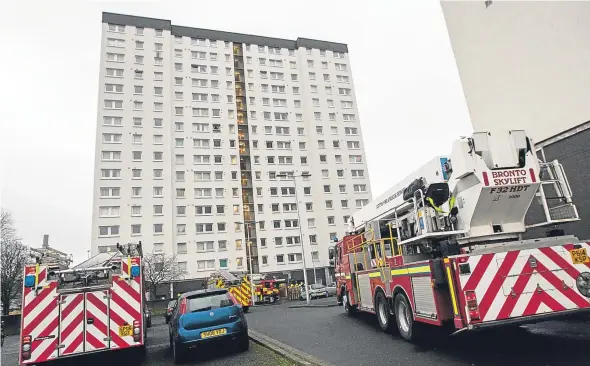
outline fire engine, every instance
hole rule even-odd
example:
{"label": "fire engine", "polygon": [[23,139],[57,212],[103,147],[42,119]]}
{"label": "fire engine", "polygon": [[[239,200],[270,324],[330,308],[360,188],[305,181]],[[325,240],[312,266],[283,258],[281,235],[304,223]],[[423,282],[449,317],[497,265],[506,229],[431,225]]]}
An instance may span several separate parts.
{"label": "fire engine", "polygon": [[[532,140],[521,130],[478,132],[469,137],[462,137],[453,143],[450,156],[438,156],[351,216],[347,234],[336,245],[330,256],[335,256],[335,271],[338,282],[337,302],[351,315],[359,311],[376,314],[379,324],[384,331],[391,331],[396,325],[402,337],[411,342],[418,338],[425,325],[448,326],[453,333],[503,325],[521,325],[590,310],[590,261],[588,255],[589,244],[556,228],[558,224],[580,220],[572,198],[572,193],[562,166],[558,161],[541,162],[537,157]],[[527,228],[551,226],[544,236],[533,239],[523,238]],[[535,197],[541,205],[534,207],[545,220],[534,224],[526,214]]]}
{"label": "fire engine", "polygon": [[244,312],[248,312],[249,308],[252,304],[251,283],[246,273],[232,272],[225,270],[220,270],[210,275],[207,282],[209,288],[227,288],[241,304]]}
{"label": "fire engine", "polygon": [[268,279],[260,275],[258,279],[254,278],[255,287],[256,303],[260,303],[273,304],[280,301],[280,284],[286,281],[279,279]]}
{"label": "fire engine", "polygon": [[39,364],[47,361],[97,352],[128,349],[137,352],[136,357],[138,362],[144,357],[146,332],[144,325],[143,309],[144,303],[142,257],[141,243],[137,244],[118,245],[115,253],[101,253],[72,268],[67,268],[44,256],[36,257],[36,263],[25,267],[23,285],[21,325],[20,365]]}

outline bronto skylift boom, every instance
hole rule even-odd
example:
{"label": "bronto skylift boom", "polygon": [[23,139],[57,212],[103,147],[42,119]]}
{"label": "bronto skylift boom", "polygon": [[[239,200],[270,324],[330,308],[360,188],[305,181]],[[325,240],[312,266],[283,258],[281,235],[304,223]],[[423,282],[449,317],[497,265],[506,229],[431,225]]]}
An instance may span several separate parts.
{"label": "bronto skylift boom", "polygon": [[[392,188],[351,216],[349,223],[349,233],[364,233],[367,239],[379,239],[394,236],[406,255],[424,255],[431,256],[450,255],[473,245],[503,242],[519,239],[528,227],[545,226],[579,220],[578,212],[572,201],[572,193],[561,165],[556,161],[545,163],[539,161],[533,143],[523,130],[476,132],[470,137],[462,137],[454,142],[451,155],[436,157]],[[546,221],[529,226],[525,225],[525,217],[535,196],[539,199]]]}

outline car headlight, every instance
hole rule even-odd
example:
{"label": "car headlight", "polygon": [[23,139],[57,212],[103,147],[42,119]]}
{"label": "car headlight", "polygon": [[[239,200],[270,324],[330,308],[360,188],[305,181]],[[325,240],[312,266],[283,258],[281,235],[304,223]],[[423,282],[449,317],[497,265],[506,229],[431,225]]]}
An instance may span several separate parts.
{"label": "car headlight", "polygon": [[590,297],[590,272],[583,272],[577,277],[576,282],[576,286],[579,292],[586,297]]}

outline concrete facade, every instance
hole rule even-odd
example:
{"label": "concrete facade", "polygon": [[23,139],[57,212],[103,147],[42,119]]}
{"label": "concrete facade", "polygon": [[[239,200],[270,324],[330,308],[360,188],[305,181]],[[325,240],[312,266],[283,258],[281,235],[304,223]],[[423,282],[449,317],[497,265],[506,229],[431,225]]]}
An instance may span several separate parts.
{"label": "concrete facade", "polygon": [[[341,237],[346,229],[346,220],[351,213],[372,199],[347,46],[343,44],[299,38],[295,41],[171,25],[170,21],[103,12],[99,102],[97,126],[92,237],[92,252],[107,251],[117,243],[142,241],[145,253],[158,252],[173,256],[188,273],[188,278],[206,278],[214,269],[249,271],[251,251],[253,272],[270,273],[301,272],[303,243],[308,270],[315,265],[324,284],[331,236]],[[243,222],[256,220],[256,224],[251,223],[247,238]]]}

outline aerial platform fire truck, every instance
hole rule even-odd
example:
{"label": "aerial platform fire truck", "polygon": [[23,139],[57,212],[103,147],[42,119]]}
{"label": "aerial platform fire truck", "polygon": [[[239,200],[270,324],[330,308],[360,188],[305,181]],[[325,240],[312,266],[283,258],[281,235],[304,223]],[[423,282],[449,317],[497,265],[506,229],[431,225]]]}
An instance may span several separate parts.
{"label": "aerial platform fire truck", "polygon": [[135,355],[131,359],[140,362],[144,355],[146,334],[144,326],[144,307],[142,257],[141,244],[117,245],[117,251],[113,253],[101,253],[72,268],[67,268],[44,253],[36,257],[36,263],[25,267],[24,272],[21,324],[20,365],[34,364],[38,365],[47,361],[97,352],[120,350],[136,351]]}
{"label": "aerial platform fire truck", "polygon": [[[450,156],[437,157],[350,217],[348,234],[338,242],[333,252],[338,283],[337,301],[351,315],[359,311],[375,313],[382,329],[387,332],[397,326],[402,337],[409,341],[415,340],[426,325],[448,327],[454,333],[488,327],[531,323],[590,310],[590,261],[588,255],[589,244],[556,228],[558,224],[580,220],[572,198],[572,193],[561,164],[556,161],[540,163],[530,138],[521,130],[478,132],[454,142]],[[543,237],[528,239],[522,237],[528,228],[550,226]],[[541,206],[534,205],[543,221],[532,223],[527,213],[536,197]]]}

